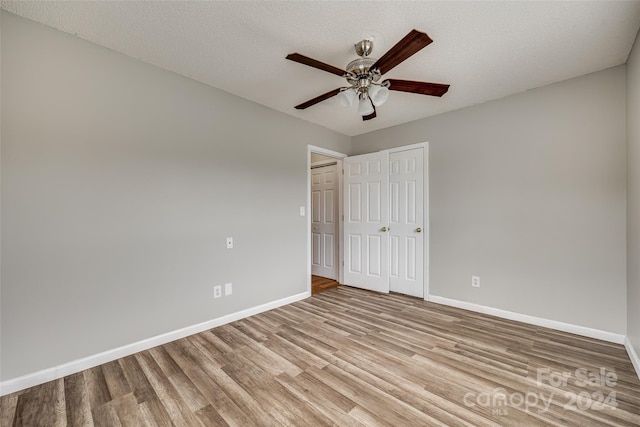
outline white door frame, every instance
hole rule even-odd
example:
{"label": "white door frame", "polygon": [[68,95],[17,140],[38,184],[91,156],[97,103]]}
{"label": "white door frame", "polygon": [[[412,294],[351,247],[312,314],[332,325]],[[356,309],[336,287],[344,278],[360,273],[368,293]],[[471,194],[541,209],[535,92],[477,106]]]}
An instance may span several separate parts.
{"label": "white door frame", "polygon": [[342,159],[348,156],[346,154],[311,145],[307,145],[307,200],[306,204],[307,222],[307,292],[311,295],[311,261],[312,257],[311,224],[311,169],[312,164],[311,159],[311,153],[316,153],[335,158],[340,166],[337,171],[338,185],[338,231],[337,235],[338,247],[338,263],[336,267],[338,273],[337,282],[343,283],[343,273],[342,262],[344,257],[342,244],[343,232],[343,222],[342,215],[343,211],[342,190]]}

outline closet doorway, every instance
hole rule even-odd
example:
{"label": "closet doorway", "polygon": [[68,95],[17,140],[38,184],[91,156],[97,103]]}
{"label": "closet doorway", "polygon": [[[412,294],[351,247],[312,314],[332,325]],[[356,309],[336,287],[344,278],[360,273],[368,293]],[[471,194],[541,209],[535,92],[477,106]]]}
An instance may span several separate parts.
{"label": "closet doorway", "polygon": [[[344,154],[308,145],[308,162],[307,237],[308,290],[311,294],[312,271],[332,276],[341,284],[387,293],[394,292],[410,295],[428,300],[429,241],[428,190],[428,143],[420,143],[347,158]],[[337,211],[331,209],[331,203],[321,203],[331,198],[335,210],[335,186],[330,191],[327,180],[322,180],[322,167],[328,165],[333,166],[334,161],[337,175]],[[319,170],[316,177],[312,180],[313,170]],[[327,209],[334,213],[327,214]]]}
{"label": "closet doorway", "polygon": [[344,203],[344,265],[343,284],[369,290],[386,293],[390,291],[423,298],[427,295],[426,267],[427,261],[428,221],[426,201],[426,144],[420,144],[344,158]]}

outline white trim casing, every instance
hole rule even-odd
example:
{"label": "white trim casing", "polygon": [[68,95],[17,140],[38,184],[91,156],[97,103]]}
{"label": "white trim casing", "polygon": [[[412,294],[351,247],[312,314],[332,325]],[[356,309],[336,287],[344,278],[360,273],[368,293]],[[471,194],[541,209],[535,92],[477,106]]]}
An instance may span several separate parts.
{"label": "white trim casing", "polygon": [[431,295],[429,301],[435,303],[454,307],[516,321],[557,330],[583,336],[602,340],[618,344],[622,344],[626,341],[624,335],[556,321],[518,313],[495,308],[467,302]]}
{"label": "white trim casing", "polygon": [[121,358],[173,341],[195,334],[235,321],[302,300],[310,296],[310,292],[304,292],[299,294],[274,301],[194,325],[146,339],[90,356],[72,361],[64,364],[8,380],[0,382],[0,396],[8,394],[64,377]]}
{"label": "white trim casing", "polygon": [[640,380],[640,359],[628,337],[625,337],[624,344],[633,366],[638,377]]}

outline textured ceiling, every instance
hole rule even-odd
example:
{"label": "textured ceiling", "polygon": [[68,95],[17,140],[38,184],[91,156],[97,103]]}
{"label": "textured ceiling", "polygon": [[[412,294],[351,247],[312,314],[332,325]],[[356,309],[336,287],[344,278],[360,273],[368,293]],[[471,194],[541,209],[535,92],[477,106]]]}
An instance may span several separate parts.
{"label": "textured ceiling", "polygon": [[[2,1],[3,9],[202,82],[291,115],[351,136],[438,114],[625,63],[640,24],[640,1],[564,2],[328,2],[305,1],[291,2],[111,2],[24,2]],[[287,53],[297,52],[341,68],[356,57],[352,44],[364,38],[374,38],[373,57],[379,57],[413,28],[429,33],[434,42],[389,72],[385,77],[452,84],[449,92],[441,98],[392,91],[387,103],[378,108],[378,117],[368,122],[362,121],[354,106],[346,111],[332,98],[304,111],[294,110],[295,105],[345,84],[341,77],[285,60]]]}

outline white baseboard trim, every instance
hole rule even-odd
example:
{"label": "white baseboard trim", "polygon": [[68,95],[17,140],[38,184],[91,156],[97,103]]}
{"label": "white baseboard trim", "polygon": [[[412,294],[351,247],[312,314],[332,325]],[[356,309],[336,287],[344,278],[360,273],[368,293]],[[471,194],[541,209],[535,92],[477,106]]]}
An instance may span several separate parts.
{"label": "white baseboard trim", "polygon": [[100,353],[19,377],[0,382],[0,396],[8,394],[64,377],[84,370],[164,344],[238,320],[270,310],[305,299],[312,294],[308,291],[302,293],[267,303],[214,319],[136,342]]}
{"label": "white baseboard trim", "polygon": [[625,341],[624,344],[633,366],[638,377],[640,380],[640,359],[628,337],[625,337]]}
{"label": "white baseboard trim", "polygon": [[566,323],[537,317],[504,310],[472,303],[431,295],[429,295],[429,301],[435,303],[464,309],[516,321],[566,332],[619,344],[624,344],[625,340],[625,335],[585,327]]}

